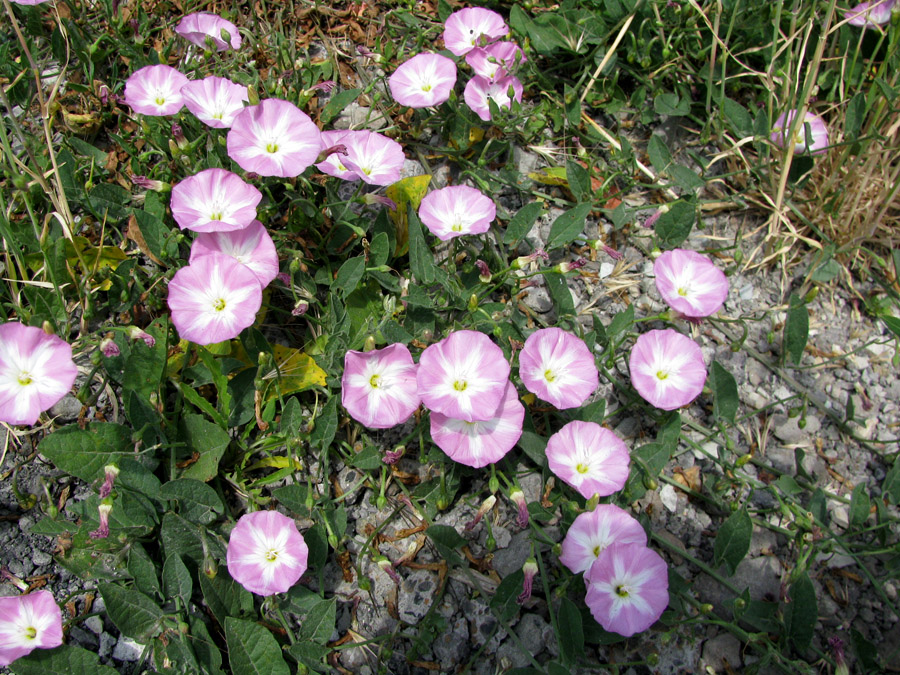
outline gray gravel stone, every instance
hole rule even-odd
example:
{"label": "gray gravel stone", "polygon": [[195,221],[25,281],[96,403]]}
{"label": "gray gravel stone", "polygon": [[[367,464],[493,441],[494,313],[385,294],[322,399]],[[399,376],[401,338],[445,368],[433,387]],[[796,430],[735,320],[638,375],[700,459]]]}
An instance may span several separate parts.
{"label": "gray gravel stone", "polygon": [[459,616],[454,620],[448,622],[448,630],[437,637],[432,647],[435,655],[440,661],[442,670],[449,673],[468,656],[470,652],[469,631],[468,622],[464,616]]}
{"label": "gray gravel stone", "polygon": [[70,393],[65,395],[62,399],[51,407],[49,411],[49,416],[57,418],[57,422],[71,422],[78,418],[83,404],[77,400],[74,395]]}
{"label": "gray gravel stone", "polygon": [[531,553],[531,543],[528,530],[513,534],[510,544],[507,548],[497,550],[494,555],[492,562],[493,569],[503,578],[521,568]]}
{"label": "gray gravel stone", "polygon": [[438,586],[435,574],[426,570],[413,570],[403,581],[400,587],[398,606],[399,615],[401,620],[412,625],[418,624],[426,615],[434,602],[434,596]]}
{"label": "gray gravel stone", "polygon": [[121,636],[114,647],[112,654],[113,658],[120,661],[133,662],[139,660],[144,649],[145,645],[139,643],[128,637]]}
{"label": "gray gravel stone", "polygon": [[35,566],[39,567],[48,564],[52,562],[52,556],[45,552],[40,550],[35,550],[32,555],[32,561]]}
{"label": "gray gravel stone", "polygon": [[740,641],[730,633],[723,633],[706,642],[703,649],[703,667],[710,668],[716,673],[733,671],[741,666],[741,659],[740,655],[741,645]]}

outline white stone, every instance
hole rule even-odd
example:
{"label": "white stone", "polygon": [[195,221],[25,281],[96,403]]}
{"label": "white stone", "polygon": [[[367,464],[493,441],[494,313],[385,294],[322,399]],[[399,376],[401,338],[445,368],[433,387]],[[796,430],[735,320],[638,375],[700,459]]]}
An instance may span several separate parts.
{"label": "white stone", "polygon": [[660,499],[668,511],[673,512],[677,509],[678,501],[678,496],[673,486],[668,484],[667,484],[661,488],[659,492]]}
{"label": "white stone", "polygon": [[130,638],[121,636],[113,650],[113,658],[117,660],[131,662],[138,661],[146,645],[138,643]]}

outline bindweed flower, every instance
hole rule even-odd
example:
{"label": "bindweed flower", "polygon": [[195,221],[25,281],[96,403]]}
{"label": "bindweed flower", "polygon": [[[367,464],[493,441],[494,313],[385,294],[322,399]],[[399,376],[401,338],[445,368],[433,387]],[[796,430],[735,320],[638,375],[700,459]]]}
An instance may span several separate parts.
{"label": "bindweed flower", "polygon": [[211,76],[201,80],[191,81],[182,88],[181,92],[185,105],[192,114],[205,124],[214,128],[230,128],[237,114],[243,110],[245,102],[249,102],[248,90],[246,86],[235,83],[225,78]]}
{"label": "bindweed flower", "polygon": [[531,597],[534,579],[538,571],[537,561],[533,558],[528,558],[522,568],[524,574],[523,587],[523,591],[517,598],[517,603],[521,605],[525,603]]}
{"label": "bindweed flower", "polygon": [[108,499],[104,499],[102,503],[98,506],[99,520],[99,528],[88,533],[91,539],[104,539],[108,537],[110,533],[109,524],[109,515],[113,507],[112,503]]}
{"label": "bindweed flower", "polygon": [[649,229],[654,227],[656,223],[663,214],[668,211],[668,207],[662,207],[654,211],[654,213],[645,220],[642,225],[644,227]]}
{"label": "bindweed flower", "polygon": [[310,118],[292,103],[279,99],[267,99],[257,105],[246,107],[238,113],[227,136],[227,150],[229,157],[245,170],[255,172],[263,176],[296,177],[315,162],[322,148],[320,132]]}
{"label": "bindweed flower", "polygon": [[400,174],[405,158],[402,147],[399,143],[381,134],[370,131],[348,131],[341,141],[346,147],[348,153],[341,161],[367,184],[382,186],[392,184],[400,179]]}
{"label": "bindweed flower", "polygon": [[579,270],[587,264],[587,260],[584,258],[577,258],[577,260],[561,262],[554,267],[555,271],[561,274],[565,274],[571,271]]}
{"label": "bindweed flower", "polygon": [[132,108],[135,112],[151,116],[162,116],[173,115],[179,112],[185,103],[180,90],[189,82],[187,77],[174,68],[166,65],[150,65],[139,69],[130,75],[126,82],[123,102]]}
{"label": "bindweed flower", "polygon": [[[15,4],[23,5],[27,6],[31,6],[39,4],[44,4],[42,3],[46,2],[50,0],[9,0]],[[0,665],[4,665],[1,662]]]}
{"label": "bindweed flower", "polygon": [[451,333],[448,337],[426,348],[421,355],[417,374],[418,392],[427,408],[448,417],[472,422],[494,419],[506,396],[510,369],[501,349],[484,334],[476,331],[463,330]]}
{"label": "bindweed flower", "polygon": [[710,316],[720,310],[728,293],[729,285],[725,274],[714,265],[712,261],[697,252],[681,249],[663,252],[656,260],[653,268],[656,286],[664,301],[677,312],[688,318],[700,318]]}
{"label": "bindweed flower", "polygon": [[111,464],[104,467],[104,482],[101,486],[99,493],[100,499],[105,499],[111,495],[116,479],[120,472],[117,466]]}
{"label": "bindweed flower", "polygon": [[567,409],[581,406],[597,388],[599,381],[598,371],[592,354],[582,339],[561,329],[553,327],[537,330],[528,337],[519,356],[519,372],[523,382],[528,390],[559,409]]}
{"label": "bindweed flower", "polygon": [[472,67],[476,74],[490,80],[497,78],[502,78],[527,60],[522,50],[516,43],[508,41],[491,43],[483,48],[479,47],[468,52],[465,57],[466,62]]}
{"label": "bindweed flower", "polygon": [[147,178],[146,176],[138,175],[132,175],[130,179],[133,185],[138,188],[150,190],[158,192],[167,192],[171,191],[171,185],[165,182]]}
{"label": "bindweed flower", "polygon": [[458,236],[483,233],[487,232],[496,215],[496,207],[493,200],[474,188],[466,186],[449,186],[431,192],[423,198],[419,207],[418,214],[423,224],[443,242]]}
{"label": "bindweed flower", "polygon": [[478,271],[479,275],[479,281],[485,284],[490,283],[492,279],[492,275],[489,268],[487,264],[484,260],[479,259],[475,261],[475,265]]}
{"label": "bindweed flower", "polygon": [[345,354],[344,370],[341,382],[341,402],[353,419],[367,427],[380,429],[389,428],[407,421],[421,403],[417,390],[416,375],[417,368],[407,347],[399,342],[382,349],[365,352],[349,351]]}
{"label": "bindweed flower", "polygon": [[57,336],[49,335],[40,328],[26,326],[18,322],[8,322],[0,326],[0,421],[12,425],[32,425],[37,421],[41,412],[49,409],[68,393],[75,381],[77,369],[72,357],[72,347]]}
{"label": "bindweed flower", "polygon": [[585,601],[594,617],[605,630],[629,637],[650,627],[661,615],[668,605],[668,572],[666,564],[659,554],[643,545],[635,543],[614,543],[603,550],[585,574],[587,589]]}
{"label": "bindweed flower", "polygon": [[173,322],[181,338],[203,345],[213,344],[237,337],[241,331],[253,324],[262,302],[262,290],[254,272],[228,255],[217,253],[212,253],[200,257],[178,271],[169,283],[168,302]]}
{"label": "bindweed flower", "polygon": [[189,263],[193,263],[202,256],[217,253],[225,254],[248,268],[256,277],[261,288],[265,288],[277,276],[279,269],[278,255],[273,240],[259,220],[253,220],[250,225],[240,230],[225,232],[212,232],[198,234],[191,247]]}
{"label": "bindweed flower", "polygon": [[466,8],[452,13],[445,22],[443,37],[446,48],[457,56],[463,56],[473,49],[501,38],[509,33],[509,28],[503,19],[498,13],[482,8]]}
{"label": "bindweed flower", "polygon": [[298,300],[291,312],[292,316],[298,317],[305,315],[309,308],[309,303],[304,300]]}
{"label": "bindweed flower", "polygon": [[359,176],[344,164],[348,152],[347,148],[343,143],[343,139],[352,132],[345,130],[329,130],[321,133],[321,137],[323,150],[317,159],[316,168],[328,175],[349,181],[358,180]]}
{"label": "bindweed flower", "polygon": [[509,497],[512,502],[517,506],[517,524],[520,529],[528,528],[529,516],[527,501],[523,492],[519,487],[514,487],[510,492]]}
{"label": "bindweed flower", "polygon": [[545,450],[550,470],[588,500],[594,495],[607,496],[621,489],[628,478],[630,457],[625,444],[611,431],[593,422],[571,421],[550,437]]}
{"label": "bindweed flower", "polygon": [[834,675],[849,675],[849,668],[845,660],[844,647],[844,643],[839,636],[834,635],[828,638],[828,644],[835,662],[835,666]]}
{"label": "bindweed flower", "polygon": [[202,12],[185,15],[174,29],[176,33],[203,49],[207,49],[209,45],[207,40],[211,40],[216,51],[223,51],[229,49],[239,49],[242,43],[242,39],[237,28],[234,24],[215,14]]}
{"label": "bindweed flower", "polygon": [[63,640],[62,614],[50,591],[39,590],[27,595],[6,597],[0,597],[0,667],[5,667],[36,649],[49,649],[61,645]]}
{"label": "bindweed flower", "polygon": [[587,571],[603,550],[614,543],[632,543],[645,545],[647,541],[646,533],[638,521],[623,509],[612,504],[600,504],[592,511],[588,511],[578,515],[563,539],[560,561],[575,574]]}
{"label": "bindweed flower", "polygon": [[474,468],[480,468],[500,460],[512,449],[521,437],[525,410],[518,398],[515,387],[508,382],[500,408],[495,409],[492,419],[481,421],[469,421],[453,418],[438,412],[432,412],[430,422],[432,440],[446,454],[455,461]]}
{"label": "bindweed flower", "polygon": [[869,1],[860,3],[849,10],[844,12],[844,17],[847,21],[849,25],[860,27],[872,27],[882,25],[891,22],[892,11],[897,7],[897,0],[871,0]]}
{"label": "bindweed flower", "polygon": [[112,358],[120,355],[120,350],[118,346],[110,336],[102,340],[99,347],[103,355],[108,358]]}
{"label": "bindweed flower", "polygon": [[464,530],[469,531],[473,530],[488,512],[493,508],[497,501],[495,495],[491,495],[487,497],[479,508],[473,520],[468,523],[464,526]]}
{"label": "bindweed flower", "polygon": [[[821,117],[811,112],[806,112],[803,124],[799,125],[792,140],[795,146],[794,153],[810,152],[812,154],[820,154],[825,152],[829,143],[827,126]],[[770,137],[771,141],[779,147],[783,147],[797,111],[793,110],[781,114],[775,121]]]}
{"label": "bindweed flower", "polygon": [[133,340],[142,340],[148,348],[153,348],[157,342],[154,337],[136,326],[130,326],[127,330],[129,338]]}
{"label": "bindweed flower", "polygon": [[325,80],[321,82],[314,85],[305,91],[310,92],[321,91],[325,93],[330,93],[335,87],[337,83],[333,80]]}
{"label": "bindweed flower", "polygon": [[539,268],[539,260],[548,261],[550,256],[541,248],[528,255],[516,257],[511,266],[513,269],[517,269],[530,271],[534,271]]}
{"label": "bindweed flower", "polygon": [[641,396],[654,406],[663,410],[674,410],[690,403],[701,393],[707,375],[700,347],[690,338],[672,329],[650,331],[639,336],[632,349],[629,360],[632,384]]}
{"label": "bindweed flower", "polygon": [[393,563],[386,557],[378,554],[374,559],[379,568],[387,574],[395,584],[400,585],[402,580],[394,568]]}
{"label": "bindweed flower", "polygon": [[231,532],[226,553],[227,568],[231,577],[249,591],[258,595],[267,596],[288,591],[300,578],[307,569],[308,547],[292,519],[276,511],[258,511],[242,515]]}
{"label": "bindweed flower", "polygon": [[402,63],[389,79],[389,85],[392,97],[400,104],[414,108],[425,108],[438,105],[448,100],[457,80],[457,65],[449,58],[437,54],[421,53]]}
{"label": "bindweed flower", "polygon": [[[483,121],[491,121],[491,116],[488,99],[492,100],[501,108],[511,108],[512,99],[521,102],[523,93],[523,87],[520,81],[514,76],[509,75],[493,80],[480,76],[476,76],[469,80],[464,90],[464,100],[471,110],[477,114]],[[512,89],[512,98],[510,96],[510,89]]]}
{"label": "bindweed flower", "polygon": [[256,217],[256,208],[262,199],[262,193],[256,188],[243,180],[238,175],[224,169],[214,168],[204,170],[177,183],[172,189],[171,206],[173,217],[181,229],[188,229],[198,232],[226,232],[246,228]]}
{"label": "bindweed flower", "polygon": [[185,151],[189,148],[190,144],[184,134],[181,126],[174,122],[171,126],[171,131],[175,145],[181,151]]}

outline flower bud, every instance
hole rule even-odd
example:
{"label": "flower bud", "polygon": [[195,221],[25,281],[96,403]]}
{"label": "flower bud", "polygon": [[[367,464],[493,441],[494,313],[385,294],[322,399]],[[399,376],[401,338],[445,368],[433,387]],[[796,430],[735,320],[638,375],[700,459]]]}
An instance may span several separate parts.
{"label": "flower bud", "polygon": [[524,576],[523,591],[517,598],[517,603],[521,605],[525,603],[531,596],[534,578],[538,571],[538,567],[535,558],[528,558],[524,564],[522,569]]}
{"label": "flower bud", "polygon": [[520,488],[515,487],[510,491],[509,498],[516,506],[518,511],[517,520],[517,524],[520,529],[524,529],[528,527],[529,519],[529,515],[527,503],[524,493]]}
{"label": "flower bud", "polygon": [[479,281],[485,284],[490,283],[492,279],[492,275],[488,266],[486,262],[482,260],[478,259],[475,263],[477,269],[479,273]]}
{"label": "flower bud", "polygon": [[100,344],[100,350],[105,357],[112,358],[120,355],[120,350],[119,348],[112,338],[108,337],[102,340]]}
{"label": "flower bud", "polygon": [[156,342],[155,338],[139,328],[135,326],[129,326],[127,330],[129,338],[136,340],[141,339],[149,348],[153,348],[155,346]]}
{"label": "flower bud", "polygon": [[110,532],[109,527],[109,514],[112,509],[112,502],[107,498],[98,506],[99,518],[100,523],[98,529],[90,532],[88,536],[92,539],[108,538]]}
{"label": "flower bud", "polygon": [[369,335],[365,340],[362,352],[369,352],[373,351],[376,347],[375,337],[373,335]]}
{"label": "flower bud", "polygon": [[485,514],[493,508],[496,502],[496,498],[493,494],[486,498],[479,508],[473,520],[466,524],[464,528],[466,531],[470,531],[481,521]]}

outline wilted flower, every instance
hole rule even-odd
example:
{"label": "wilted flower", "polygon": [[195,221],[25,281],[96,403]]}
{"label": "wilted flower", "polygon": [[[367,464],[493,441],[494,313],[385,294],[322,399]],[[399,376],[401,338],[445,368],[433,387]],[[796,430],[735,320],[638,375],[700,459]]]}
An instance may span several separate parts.
{"label": "wilted flower", "polygon": [[491,116],[488,99],[493,100],[499,108],[511,108],[510,88],[512,89],[513,97],[517,102],[521,102],[523,93],[523,87],[520,81],[514,76],[509,75],[493,80],[480,76],[474,76],[466,85],[464,92],[464,100],[471,110],[477,114],[483,121],[491,121]]}
{"label": "wilted flower", "polygon": [[120,472],[117,466],[112,464],[104,466],[104,481],[99,491],[99,497],[102,499],[109,497],[112,492],[116,479]]}
{"label": "wilted flower", "polygon": [[129,338],[133,340],[141,340],[145,343],[147,347],[152,348],[156,345],[156,341],[154,337],[136,326],[130,326],[127,330]]}
{"label": "wilted flower", "polygon": [[521,605],[525,603],[531,596],[533,586],[533,582],[538,570],[537,561],[533,558],[528,558],[522,568],[524,574],[523,587],[523,591],[517,598],[517,603]]}
{"label": "wilted flower", "polygon": [[181,338],[203,345],[213,344],[237,337],[241,331],[253,324],[262,302],[262,290],[254,272],[228,255],[217,253],[211,253],[198,258],[178,271],[169,283],[168,302],[173,322]]}
{"label": "wilted flower", "polygon": [[862,27],[882,25],[890,22],[892,12],[897,5],[897,0],[872,0],[860,3],[849,10],[844,12],[844,17],[850,25]]}
{"label": "wilted flower", "polygon": [[158,192],[167,192],[171,190],[171,185],[165,182],[147,178],[146,176],[138,175],[132,175],[130,179],[133,185],[138,188],[150,190]]}
{"label": "wilted flower", "polygon": [[612,504],[598,504],[593,511],[588,511],[578,515],[563,539],[560,561],[575,574],[587,571],[605,548],[614,543],[633,543],[645,545],[647,540],[646,533],[638,521],[623,509]]}
{"label": "wilted flower", "polygon": [[708,258],[696,252],[682,249],[676,249],[662,253],[656,260],[653,269],[657,288],[664,301],[677,312],[688,318],[700,318],[709,316],[718,312],[727,296],[729,286],[727,278]]}
{"label": "wilted flower", "polygon": [[479,275],[479,281],[486,284],[491,282],[492,278],[492,275],[488,266],[486,262],[480,259],[475,261],[475,265],[478,271]]}
{"label": "wilted flower", "polygon": [[341,141],[346,147],[347,153],[341,162],[367,184],[382,186],[392,184],[400,179],[400,174],[405,158],[402,147],[399,143],[383,135],[370,131],[348,131]]}
{"label": "wilted flower", "polygon": [[528,390],[560,409],[574,408],[582,405],[597,388],[599,381],[598,371],[592,354],[582,339],[561,329],[553,327],[536,330],[527,339],[519,358],[519,372],[523,382]]}
{"label": "wilted flower", "polygon": [[230,256],[253,272],[263,289],[277,276],[279,268],[278,255],[273,240],[259,220],[253,220],[250,225],[240,230],[225,232],[200,233],[195,239],[191,247],[189,262],[193,263],[202,256],[214,253],[220,253]]}
{"label": "wilted flower", "polygon": [[256,217],[256,208],[262,199],[262,193],[256,188],[243,180],[238,175],[224,169],[214,168],[204,170],[179,182],[172,188],[171,205],[173,217],[181,229],[188,229],[198,232],[225,232],[246,228]]}
{"label": "wilted flower", "polygon": [[120,350],[118,346],[112,338],[108,337],[102,340],[99,347],[103,355],[108,358],[112,358],[120,355]]}
{"label": "wilted flower", "polygon": [[486,43],[492,42],[509,33],[509,28],[500,15],[493,11],[481,8],[466,8],[452,13],[446,20],[443,35],[444,42],[447,49],[457,56],[463,56],[473,49]]}
{"label": "wilted flower", "polygon": [[62,614],[50,591],[39,590],[27,595],[6,597],[0,597],[0,667],[9,666],[12,662],[38,648],[49,649],[61,645],[63,640],[62,621]]}
{"label": "wilted flower", "polygon": [[496,497],[493,495],[488,496],[479,508],[473,520],[466,524],[463,528],[467,531],[471,531],[496,504]]}
{"label": "wilted flower", "polygon": [[[209,46],[206,40],[211,39],[215,51],[222,51],[230,48],[238,50],[243,42],[237,28],[234,24],[215,14],[202,12],[185,15],[175,28],[175,32],[199,47],[205,49]],[[223,32],[227,33],[227,41]]]}
{"label": "wilted flower", "polygon": [[48,410],[68,393],[75,380],[77,369],[73,361],[71,346],[57,336],[47,334],[41,328],[25,326],[17,321],[0,325],[0,421],[11,425],[34,424],[42,411]]}
{"label": "wilted flower", "polygon": [[248,88],[221,77],[207,77],[201,80],[190,81],[181,90],[185,105],[191,113],[204,123],[213,128],[230,128],[236,115],[242,111],[244,107],[243,103],[249,101]]}
{"label": "wilted flower", "polygon": [[123,101],[137,113],[153,116],[162,116],[173,115],[179,112],[184,104],[181,89],[190,82],[187,77],[174,68],[166,65],[150,65],[139,69],[128,78],[125,85],[125,93]]}
{"label": "wilted flower", "polygon": [[492,200],[475,188],[460,185],[445,187],[431,192],[422,199],[418,212],[421,221],[429,230],[443,242],[458,236],[483,233],[488,231],[496,215],[496,206]]}
{"label": "wilted flower", "polygon": [[668,572],[666,564],[659,554],[643,545],[635,543],[614,543],[603,550],[585,574],[587,589],[585,601],[594,617],[605,630],[629,637],[650,627],[661,615],[668,605]]}
{"label": "wilted flower", "polygon": [[[803,124],[799,125],[792,140],[795,145],[795,153],[809,152],[813,154],[820,154],[826,151],[829,142],[827,126],[821,117],[811,112],[806,112]],[[776,119],[770,138],[772,142],[780,147],[783,147],[797,111],[793,110],[782,114]]]}
{"label": "wilted flower", "polygon": [[226,553],[226,558],[229,574],[246,589],[258,595],[267,596],[288,591],[300,578],[307,569],[308,547],[292,519],[276,511],[258,511],[241,516],[230,535]]}
{"label": "wilted flower", "polygon": [[510,492],[509,497],[512,502],[517,506],[517,524],[520,529],[524,529],[528,526],[529,516],[527,501],[523,492],[519,487],[514,487]]}
{"label": "wilted flower", "polygon": [[421,53],[402,63],[389,79],[389,85],[392,97],[400,104],[414,108],[425,108],[438,105],[448,100],[457,78],[457,69],[455,63],[449,58],[437,54]]}
{"label": "wilted flower", "polygon": [[254,106],[245,107],[235,118],[227,137],[227,150],[229,157],[245,170],[255,172],[263,176],[297,177],[316,160],[322,147],[319,130],[308,116],[292,103],[279,99],[267,99]]}
{"label": "wilted flower", "polygon": [[652,330],[639,336],[632,349],[629,359],[632,384],[642,397],[654,406],[663,410],[674,410],[690,403],[701,393],[707,375],[701,350],[695,341],[672,329]]}
{"label": "wilted flower", "polygon": [[526,61],[526,57],[521,49],[516,43],[508,41],[491,43],[483,48],[479,47],[468,52],[465,57],[466,62],[472,67],[476,74],[490,80],[502,77]]}
{"label": "wilted flower", "polygon": [[628,478],[630,457],[626,446],[613,432],[593,422],[573,421],[568,423],[549,438],[546,449],[548,464],[551,471],[587,499],[596,495],[607,496],[621,489]]}
{"label": "wilted flower", "polygon": [[346,352],[342,380],[341,402],[351,416],[366,427],[384,429],[405,422],[419,406],[421,401],[417,392],[416,375],[416,366],[407,347],[400,342],[381,349],[367,352],[351,351]]}
{"label": "wilted flower", "polygon": [[109,515],[113,507],[112,503],[109,500],[105,499],[98,507],[99,519],[99,528],[88,533],[91,539],[101,539],[106,538],[110,535],[109,524]]}
{"label": "wilted flower", "polygon": [[[15,4],[30,6],[41,4],[49,0],[10,0]],[[4,665],[1,662],[0,665]]]}

